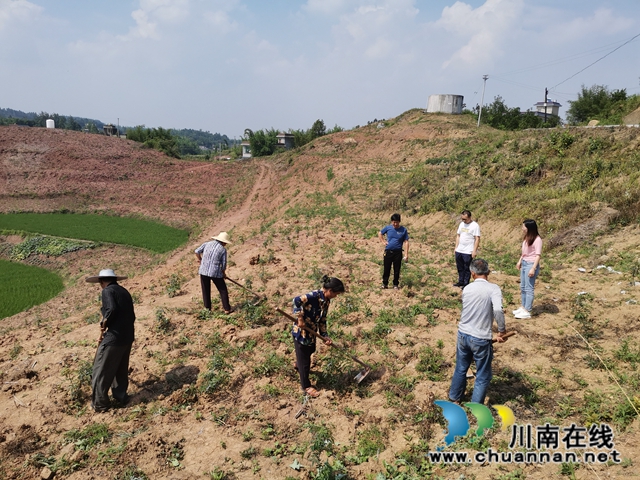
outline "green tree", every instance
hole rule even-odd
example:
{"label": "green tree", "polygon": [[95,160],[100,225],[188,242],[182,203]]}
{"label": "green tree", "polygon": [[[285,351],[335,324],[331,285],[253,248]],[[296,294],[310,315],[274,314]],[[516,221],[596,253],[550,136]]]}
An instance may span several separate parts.
{"label": "green tree", "polygon": [[95,134],[99,134],[100,132],[96,126],[95,123],[91,122],[85,125],[85,127],[89,134],[90,133]]}
{"label": "green tree", "polygon": [[529,128],[547,128],[557,126],[560,122],[559,116],[551,115],[547,115],[547,121],[530,111],[523,112],[517,107],[509,108],[504,101],[501,96],[496,96],[491,104],[486,105],[483,109],[482,115],[483,123],[487,124],[497,129],[506,130],[517,130]]}
{"label": "green tree", "polygon": [[311,139],[313,139],[326,135],[326,127],[324,121],[320,119],[317,119],[313,124],[310,130],[310,135]]}
{"label": "green tree", "polygon": [[252,156],[257,157],[272,155],[275,151],[277,146],[277,139],[278,131],[272,128],[268,130],[258,130],[252,133],[249,140]]}
{"label": "green tree", "polygon": [[164,129],[161,127],[149,129],[145,128],[144,125],[140,125],[133,128],[129,128],[126,133],[127,139],[142,143],[147,147],[161,151],[168,155],[176,158],[180,158],[177,138],[171,134],[170,129]]}
{"label": "green tree", "polygon": [[608,110],[611,104],[611,97],[607,87],[603,85],[594,85],[588,88],[583,85],[576,101],[569,101],[570,106],[567,112],[567,119],[570,123],[575,124],[584,123],[599,116],[599,115]]}

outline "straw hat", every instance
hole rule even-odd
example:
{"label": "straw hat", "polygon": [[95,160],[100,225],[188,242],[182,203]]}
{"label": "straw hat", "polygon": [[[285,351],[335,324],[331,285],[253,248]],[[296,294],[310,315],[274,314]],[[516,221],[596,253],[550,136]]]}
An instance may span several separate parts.
{"label": "straw hat", "polygon": [[86,282],[91,283],[99,283],[100,279],[113,278],[117,281],[123,280],[129,278],[126,276],[117,276],[112,269],[102,269],[97,276],[91,276],[86,278]]}
{"label": "straw hat", "polygon": [[231,243],[229,235],[228,236],[227,232],[221,232],[218,236],[210,237],[213,239],[226,244],[230,244]]}

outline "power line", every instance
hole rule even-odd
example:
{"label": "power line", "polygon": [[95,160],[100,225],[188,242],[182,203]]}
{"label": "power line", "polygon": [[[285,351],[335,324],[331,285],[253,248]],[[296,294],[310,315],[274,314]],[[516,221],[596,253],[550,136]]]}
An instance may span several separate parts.
{"label": "power line", "polygon": [[521,87],[521,88],[525,88],[537,91],[541,91],[540,87],[528,85],[517,82],[511,80],[507,80],[497,76],[492,76],[491,78],[499,81],[505,83]]}
{"label": "power line", "polygon": [[515,70],[498,74],[504,76],[513,75],[551,66],[567,62],[567,61],[579,59],[605,50],[614,45],[615,45],[621,42],[613,42],[613,43],[598,47],[594,49],[560,58],[559,58],[542,63],[534,65],[517,70]]}
{"label": "power line", "polygon": [[613,53],[622,47],[634,40],[635,38],[640,37],[640,33],[633,37],[617,47],[598,59],[587,66],[566,79],[552,87],[551,86],[551,90],[565,82],[573,78],[584,71],[600,61]]}

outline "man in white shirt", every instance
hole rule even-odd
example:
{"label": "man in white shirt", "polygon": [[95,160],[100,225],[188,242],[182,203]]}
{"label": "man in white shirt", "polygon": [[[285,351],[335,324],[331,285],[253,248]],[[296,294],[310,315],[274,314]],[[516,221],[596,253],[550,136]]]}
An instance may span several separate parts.
{"label": "man in white shirt", "polygon": [[477,256],[480,240],[480,228],[477,222],[473,221],[470,210],[464,210],[461,214],[461,222],[458,227],[454,252],[458,274],[458,281],[453,286],[463,288],[468,285],[471,277],[470,268],[471,261]]}

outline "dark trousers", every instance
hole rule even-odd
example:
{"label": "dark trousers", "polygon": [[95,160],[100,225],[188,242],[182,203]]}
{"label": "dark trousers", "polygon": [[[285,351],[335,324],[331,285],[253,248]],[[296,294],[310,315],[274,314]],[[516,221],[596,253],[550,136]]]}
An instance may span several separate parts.
{"label": "dark trousers", "polygon": [[399,286],[399,280],[400,272],[402,261],[402,250],[385,250],[383,260],[383,264],[384,266],[382,282],[385,287],[388,286],[389,279],[391,270],[391,266],[393,265],[394,274],[393,281],[393,286]]}
{"label": "dark trousers", "polygon": [[115,399],[121,403],[125,403],[127,399],[128,379],[129,359],[131,350],[131,345],[121,346],[106,346],[101,344],[98,349],[94,363],[92,375],[92,404],[96,410],[108,409],[110,406],[110,402],[108,394],[110,388]]}
{"label": "dark trousers", "polygon": [[220,295],[222,306],[225,311],[230,311],[231,307],[229,302],[228,291],[224,278],[216,278],[200,275],[202,293],[204,308],[211,310],[211,282],[213,282],[217,289]]}
{"label": "dark trousers", "polygon": [[458,284],[461,286],[467,286],[470,282],[471,276],[470,269],[470,265],[472,261],[472,255],[458,252],[455,252],[455,257],[458,274]]}
{"label": "dark trousers", "polygon": [[294,339],[293,343],[294,343],[296,358],[296,365],[299,373],[301,386],[304,391],[311,386],[309,378],[311,363],[311,356],[316,350],[316,344],[314,343],[310,345],[303,345]]}

